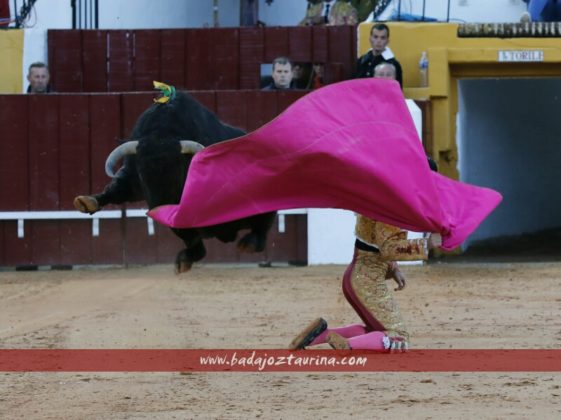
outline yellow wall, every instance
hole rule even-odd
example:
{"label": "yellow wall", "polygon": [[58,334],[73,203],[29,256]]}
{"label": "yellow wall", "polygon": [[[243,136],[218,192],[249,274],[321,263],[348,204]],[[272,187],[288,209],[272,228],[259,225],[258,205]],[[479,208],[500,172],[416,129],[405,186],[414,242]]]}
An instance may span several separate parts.
{"label": "yellow wall", "polygon": [[[394,22],[387,24],[390,28],[390,46],[403,68],[404,93],[407,98],[431,100],[431,125],[432,141],[428,144],[429,152],[438,162],[441,170],[445,175],[458,179],[456,166],[457,158],[455,117],[458,110],[457,81],[463,78],[492,77],[561,77],[561,38],[457,38],[457,24],[431,23],[410,23]],[[500,50],[536,50],[543,51],[544,62],[532,63],[506,63],[497,61]],[[425,88],[419,87],[420,81],[418,63],[422,51],[427,51],[429,62],[429,86]],[[369,34],[372,23],[364,23],[359,26],[359,55],[363,54],[370,48]]]}
{"label": "yellow wall", "polygon": [[0,93],[22,93],[22,87],[23,44],[24,34],[23,30],[0,30],[0,49],[2,56],[0,63]]}

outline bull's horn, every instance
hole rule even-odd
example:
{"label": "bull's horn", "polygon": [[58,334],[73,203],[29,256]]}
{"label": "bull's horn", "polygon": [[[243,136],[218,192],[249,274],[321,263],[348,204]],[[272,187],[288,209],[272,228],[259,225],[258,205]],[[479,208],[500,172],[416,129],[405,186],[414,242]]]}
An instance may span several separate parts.
{"label": "bull's horn", "polygon": [[117,164],[123,157],[127,155],[136,154],[136,149],[139,141],[129,141],[122,144],[116,148],[111,152],[107,158],[105,165],[105,171],[108,176],[113,178],[115,175],[114,168]]}
{"label": "bull's horn", "polygon": [[189,140],[182,140],[180,141],[181,147],[181,153],[188,154],[193,154],[193,155],[200,151],[204,149],[203,145],[197,142]]}

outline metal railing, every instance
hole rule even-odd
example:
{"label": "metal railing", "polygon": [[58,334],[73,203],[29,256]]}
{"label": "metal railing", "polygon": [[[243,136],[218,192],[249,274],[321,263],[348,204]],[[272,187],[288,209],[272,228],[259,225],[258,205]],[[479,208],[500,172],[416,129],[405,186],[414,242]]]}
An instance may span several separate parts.
{"label": "metal railing", "polygon": [[[71,0],[70,3],[72,10],[72,29],[99,29],[99,0]],[[34,9],[35,3],[39,0],[13,0],[13,17],[4,19],[0,23],[4,26],[8,26],[13,24],[13,27],[18,28],[24,27],[28,21]]]}
{"label": "metal railing", "polygon": [[13,23],[15,28],[22,28],[29,17],[37,0],[22,0],[21,2],[17,0],[13,0],[13,10],[14,16],[9,23]]}
{"label": "metal railing", "polygon": [[[401,11],[402,0],[398,0],[397,11],[397,21],[400,21],[402,16]],[[421,21],[425,21],[426,15],[425,17],[426,5],[426,0],[423,0],[422,5],[422,12]],[[450,22],[450,10],[451,4],[450,0],[448,0],[447,3],[447,13],[446,22]],[[391,4],[391,0],[379,0],[378,4],[382,5],[383,3],[384,10],[390,2]]]}
{"label": "metal railing", "polygon": [[99,0],[71,0],[72,16],[72,29],[99,29]]}

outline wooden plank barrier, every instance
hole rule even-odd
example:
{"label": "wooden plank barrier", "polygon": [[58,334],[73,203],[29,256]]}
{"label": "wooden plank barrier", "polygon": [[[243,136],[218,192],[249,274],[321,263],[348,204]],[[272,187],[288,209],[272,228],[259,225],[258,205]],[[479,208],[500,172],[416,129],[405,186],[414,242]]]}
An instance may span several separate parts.
{"label": "wooden plank barrier", "polygon": [[[135,90],[134,81],[135,77],[134,72],[134,54],[133,31],[123,30],[113,30],[108,32],[108,79],[107,92],[114,92],[131,91]],[[141,90],[150,90],[146,88]]]}
{"label": "wooden plank barrier", "polygon": [[261,64],[264,63],[264,48],[263,31],[259,28],[239,28],[239,49],[240,89],[258,89],[260,86],[260,72]]}
{"label": "wooden plank barrier", "polygon": [[[34,210],[58,210],[60,204],[59,175],[59,103],[61,96],[57,95],[29,95],[29,135],[28,139],[29,149],[29,167],[28,172],[30,186],[29,209]],[[55,264],[60,258],[60,238],[58,222],[42,223],[31,222],[32,264]]]}
{"label": "wooden plank barrier", "polygon": [[[59,177],[58,182],[59,186],[59,210],[74,210],[72,202],[77,191],[89,191],[90,181],[89,160],[90,148],[88,135],[91,124],[90,117],[90,107],[89,96],[85,94],[78,95],[60,95],[59,100],[59,131],[58,135],[59,151]],[[88,264],[91,253],[91,237],[87,224],[77,220],[59,222],[60,250],[59,264],[65,265],[82,264]]]}
{"label": "wooden plank barrier", "polygon": [[186,87],[185,72],[185,66],[187,57],[186,50],[186,31],[178,29],[161,30],[160,74],[161,72],[161,80],[177,87]]}
{"label": "wooden plank barrier", "polygon": [[324,64],[329,69],[338,68],[337,72],[329,70],[330,83],[350,78],[354,70],[356,55],[356,28],[352,26],[332,26],[326,27],[211,28],[144,30],[48,30],[48,51],[52,85],[57,92],[106,92],[149,91],[152,87],[152,80],[160,80],[182,89],[195,90],[231,90],[259,88],[261,64],[270,64],[275,57],[286,56],[296,62]]}
{"label": "wooden plank barrier", "polygon": [[[0,204],[2,211],[29,211],[29,193],[30,187],[28,170],[29,164],[28,141],[28,133],[29,97],[25,95],[0,95],[0,127],[2,127],[2,134],[0,142]],[[31,260],[31,242],[29,236],[24,239],[17,241],[10,240],[17,237],[17,226],[13,224],[7,224],[0,221],[0,265],[14,265]]]}
{"label": "wooden plank barrier", "polygon": [[[104,30],[89,30],[87,31],[81,31],[82,35],[82,72],[83,82],[82,91],[87,92],[106,92],[108,84],[107,64],[108,50],[108,32]],[[52,74],[55,84],[59,76],[56,74]],[[55,70],[51,68],[51,71]]]}
{"label": "wooden plank barrier", "polygon": [[264,57],[265,63],[270,63],[278,56],[289,56],[289,35],[288,37],[289,27],[264,27]]}
{"label": "wooden plank barrier", "polygon": [[83,91],[82,77],[83,73],[83,69],[82,56],[84,51],[80,31],[66,30],[53,30],[48,32],[48,37],[50,40],[48,50],[49,64],[51,72],[51,82],[59,92],[79,92]]}
{"label": "wooden plank barrier", "polygon": [[313,32],[311,26],[306,26],[302,27],[291,28],[288,32],[288,44],[289,48],[288,53],[288,57],[295,62],[305,63],[309,63],[313,62],[312,53],[313,46],[312,39]]}
{"label": "wooden plank barrier", "polygon": [[147,86],[151,87],[154,80],[162,80],[161,73],[161,30],[143,30],[133,32],[134,68],[134,90],[137,91],[149,90]]}
{"label": "wooden plank barrier", "polygon": [[212,31],[212,47],[206,53],[211,55],[211,66],[206,69],[212,77],[211,90],[220,90],[225,89],[227,90],[240,88],[240,64],[239,50],[240,46],[239,33],[239,29],[235,28],[217,28]]}
{"label": "wooden plank barrier", "polygon": [[210,52],[212,51],[212,32],[204,29],[190,29],[186,31],[185,74],[185,88],[189,90],[208,90],[212,89],[214,69],[213,57]]}
{"label": "wooden plank barrier", "polygon": [[[129,138],[136,119],[152,102],[154,93],[131,93],[22,95],[0,95],[0,124],[4,134],[0,139],[0,267],[108,264],[138,264],[171,263],[183,245],[167,228],[153,224],[145,215],[144,202],[132,203],[127,206],[109,206],[92,217],[73,210],[72,200],[77,195],[101,191],[109,180],[103,171],[106,157],[121,139]],[[269,121],[306,92],[302,91],[279,92],[275,91],[194,91],[193,96],[214,112],[224,121],[245,130],[253,130]],[[306,215],[283,212],[269,239],[268,254],[239,255],[234,244],[223,244],[217,241],[207,241],[207,262],[256,262],[266,259],[277,261],[306,261],[305,243]]]}

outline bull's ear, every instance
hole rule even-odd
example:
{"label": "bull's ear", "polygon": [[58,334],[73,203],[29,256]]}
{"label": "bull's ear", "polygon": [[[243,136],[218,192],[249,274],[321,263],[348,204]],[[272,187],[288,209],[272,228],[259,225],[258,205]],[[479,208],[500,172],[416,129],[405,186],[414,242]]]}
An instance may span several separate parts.
{"label": "bull's ear", "polygon": [[197,142],[190,140],[180,140],[181,148],[181,153],[186,154],[193,154],[193,155],[200,151],[204,149],[203,145]]}

